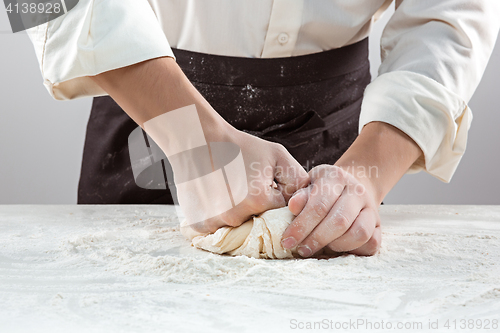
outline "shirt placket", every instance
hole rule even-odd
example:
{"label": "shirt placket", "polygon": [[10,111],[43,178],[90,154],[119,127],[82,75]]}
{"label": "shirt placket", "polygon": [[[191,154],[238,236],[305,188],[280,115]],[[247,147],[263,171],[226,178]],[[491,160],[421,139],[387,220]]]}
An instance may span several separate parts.
{"label": "shirt placket", "polygon": [[302,17],[304,2],[303,0],[274,0],[273,4],[268,28],[261,57],[265,58],[286,57],[291,56],[295,46],[302,21]]}

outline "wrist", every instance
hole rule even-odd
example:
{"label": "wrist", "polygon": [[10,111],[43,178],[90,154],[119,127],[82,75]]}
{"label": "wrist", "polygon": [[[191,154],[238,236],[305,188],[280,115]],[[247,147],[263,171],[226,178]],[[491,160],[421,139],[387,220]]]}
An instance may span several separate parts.
{"label": "wrist", "polygon": [[346,163],[347,158],[343,159],[345,160],[340,160],[336,163],[334,165],[340,168],[352,176],[363,185],[366,191],[371,194],[377,205],[381,203],[386,194],[383,189],[383,187],[379,181],[378,166],[363,165],[353,160],[352,159],[350,163]]}
{"label": "wrist", "polygon": [[203,129],[204,134],[207,142],[225,142],[230,141],[234,134],[237,130],[232,126],[224,119],[207,103],[204,105],[196,105],[200,119]]}
{"label": "wrist", "polygon": [[351,174],[368,188],[371,192],[379,205],[384,198],[422,153],[417,144],[403,132],[389,124],[381,122],[373,122],[366,125],[351,146],[335,164]]}

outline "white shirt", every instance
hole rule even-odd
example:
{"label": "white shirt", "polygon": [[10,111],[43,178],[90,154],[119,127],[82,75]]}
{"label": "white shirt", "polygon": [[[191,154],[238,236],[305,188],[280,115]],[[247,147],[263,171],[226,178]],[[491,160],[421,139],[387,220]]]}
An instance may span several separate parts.
{"label": "white shirt", "polygon": [[[34,46],[46,87],[53,97],[60,100],[107,94],[88,77],[100,73],[162,56],[174,56],[170,47],[221,55],[264,58],[303,55],[341,47],[362,40],[369,34],[372,24],[393,0],[126,0],[80,0],[77,6],[65,15],[28,31]],[[386,122],[400,129],[415,141],[423,151],[424,156],[411,167],[410,172],[424,170],[444,181],[450,181],[465,150],[472,114],[467,105],[482,76],[494,46],[500,23],[500,0],[397,0],[395,13],[387,25],[381,40],[382,63],[378,77],[366,88],[360,119],[360,128],[372,121]]]}

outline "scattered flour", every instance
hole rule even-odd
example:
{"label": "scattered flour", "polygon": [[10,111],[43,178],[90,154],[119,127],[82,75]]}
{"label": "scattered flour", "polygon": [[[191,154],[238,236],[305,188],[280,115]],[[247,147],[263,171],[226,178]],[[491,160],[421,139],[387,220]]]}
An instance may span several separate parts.
{"label": "scattered flour", "polygon": [[[338,318],[389,318],[393,320],[458,317],[491,318],[500,315],[500,209],[493,207],[440,207],[382,206],[383,245],[380,253],[373,257],[340,256],[335,258],[268,260],[212,254],[192,247],[179,232],[173,209],[159,206],[127,207],[97,207],[51,206],[23,208],[19,207],[0,208],[0,308],[7,309],[0,314],[0,321],[13,322],[13,318],[39,318],[40,322],[65,321],[71,330],[77,322],[89,329],[88,317],[102,325],[112,316],[116,317],[108,328],[129,331],[140,328],[161,331],[162,324],[180,325],[181,321],[193,321],[193,331],[223,326],[229,331],[239,330],[253,323],[249,314],[262,316],[263,323],[277,328],[289,326],[271,318],[323,318],[334,314]],[[207,326],[214,316],[223,314],[216,326]]]}

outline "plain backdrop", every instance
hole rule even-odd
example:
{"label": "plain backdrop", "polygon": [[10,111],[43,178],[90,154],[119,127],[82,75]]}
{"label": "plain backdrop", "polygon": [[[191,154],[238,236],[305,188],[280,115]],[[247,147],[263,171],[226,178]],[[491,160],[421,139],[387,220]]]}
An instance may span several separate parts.
{"label": "plain backdrop", "polygon": [[[11,34],[5,9],[1,8],[0,15],[0,204],[76,204],[76,194],[86,125],[92,100],[89,98],[62,102],[53,100],[45,89],[32,45],[26,33]],[[383,201],[388,204],[500,204],[499,149],[500,133],[496,127],[500,124],[500,113],[497,107],[500,83],[500,47],[497,45],[481,83],[469,104],[474,114],[474,119],[469,135],[467,151],[451,182],[446,184],[423,172],[415,175],[406,175]],[[372,66],[372,76],[375,77],[380,63],[379,42],[383,28],[392,13],[390,9],[377,24],[370,37],[370,59]]]}

